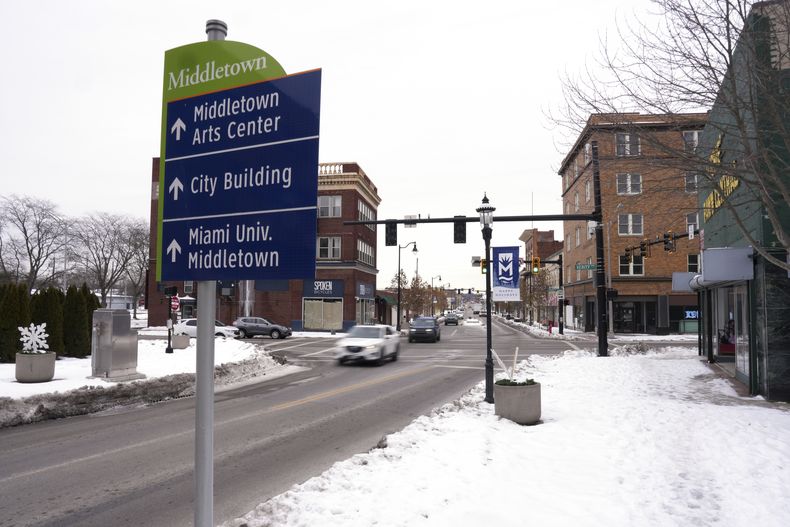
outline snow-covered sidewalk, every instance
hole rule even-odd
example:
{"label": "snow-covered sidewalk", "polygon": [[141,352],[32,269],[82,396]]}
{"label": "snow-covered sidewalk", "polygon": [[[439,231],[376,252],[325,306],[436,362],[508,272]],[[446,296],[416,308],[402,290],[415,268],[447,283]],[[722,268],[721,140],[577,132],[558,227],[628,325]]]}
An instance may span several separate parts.
{"label": "snow-covered sidewalk", "polygon": [[695,352],[678,347],[644,353],[601,358],[579,350],[557,357],[533,356],[521,364],[519,377],[533,377],[542,384],[542,424],[525,428],[494,416],[494,406],[484,403],[482,383],[460,401],[437,410],[387,438],[387,445],[336,464],[326,472],[262,504],[243,518],[226,522],[225,526],[482,526],[660,526],[697,525],[785,527],[790,517],[790,405],[766,403],[763,399],[739,397],[728,381],[701,362]]}

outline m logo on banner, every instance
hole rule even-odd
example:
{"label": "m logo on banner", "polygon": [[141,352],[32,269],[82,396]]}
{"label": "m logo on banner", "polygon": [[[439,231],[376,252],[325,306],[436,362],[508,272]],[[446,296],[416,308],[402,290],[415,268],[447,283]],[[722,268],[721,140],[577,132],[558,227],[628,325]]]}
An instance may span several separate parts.
{"label": "m logo on banner", "polygon": [[505,252],[504,254],[500,254],[497,260],[498,270],[497,274],[500,284],[513,284],[513,255]]}

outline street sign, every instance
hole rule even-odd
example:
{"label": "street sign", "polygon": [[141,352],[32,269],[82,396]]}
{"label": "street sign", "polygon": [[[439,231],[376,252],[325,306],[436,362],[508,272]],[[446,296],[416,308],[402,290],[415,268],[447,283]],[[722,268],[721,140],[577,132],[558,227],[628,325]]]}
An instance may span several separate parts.
{"label": "street sign", "polygon": [[574,266],[576,270],[596,270],[597,268],[597,264],[589,263],[591,264],[583,263],[578,263]]}
{"label": "street sign", "polygon": [[172,311],[176,311],[179,309],[180,305],[180,301],[178,297],[174,296],[175,297],[171,297],[170,304],[170,306]]}
{"label": "street sign", "polygon": [[[233,61],[224,57],[225,65],[204,58],[176,77],[177,65],[166,65],[162,152],[160,167],[160,213],[157,280],[198,280],[313,279],[315,275],[317,185],[321,71],[317,70],[260,81],[283,70],[263,51],[248,46],[243,52],[262,55],[258,58]],[[270,65],[270,71],[250,82],[249,76],[220,83],[210,81],[261,65]],[[190,87],[186,96],[170,95],[167,88],[173,85],[177,88]],[[190,45],[185,48],[207,44],[235,49],[240,43],[214,42]],[[204,91],[194,90],[193,83],[207,78]],[[195,61],[196,52],[183,59]]]}
{"label": "street sign", "polygon": [[561,288],[557,290],[557,296],[558,300],[563,300],[565,297],[564,293],[564,289]]}

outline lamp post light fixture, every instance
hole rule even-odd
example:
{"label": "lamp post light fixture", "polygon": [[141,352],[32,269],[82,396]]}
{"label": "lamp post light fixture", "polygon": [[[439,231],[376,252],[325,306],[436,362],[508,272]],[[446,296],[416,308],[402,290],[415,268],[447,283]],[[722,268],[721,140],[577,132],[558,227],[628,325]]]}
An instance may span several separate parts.
{"label": "lamp post light fixture", "polygon": [[398,269],[397,280],[398,284],[397,297],[397,322],[396,326],[399,333],[401,329],[401,288],[402,290],[401,277],[402,272],[401,265],[401,249],[406,248],[411,245],[413,245],[412,253],[416,255],[418,252],[416,245],[416,241],[412,241],[402,246],[399,245],[398,258]]}
{"label": "lamp post light fixture", "polygon": [[435,317],[435,305],[437,301],[433,283],[434,279],[438,279],[440,283],[442,279],[441,276],[442,275],[439,275],[431,277],[431,297],[432,295],[431,304],[432,308],[431,315]]}
{"label": "lamp post light fixture", "polygon": [[[486,349],[485,372],[485,402],[490,403],[494,403],[493,389],[493,369],[492,346],[492,323],[491,300],[491,273],[486,273],[486,310],[488,314],[488,318],[486,324]],[[485,257],[486,261],[490,261],[490,244],[492,235],[493,213],[496,208],[490,205],[486,193],[482,201],[482,205],[476,209],[480,217],[480,221],[485,247]]]}

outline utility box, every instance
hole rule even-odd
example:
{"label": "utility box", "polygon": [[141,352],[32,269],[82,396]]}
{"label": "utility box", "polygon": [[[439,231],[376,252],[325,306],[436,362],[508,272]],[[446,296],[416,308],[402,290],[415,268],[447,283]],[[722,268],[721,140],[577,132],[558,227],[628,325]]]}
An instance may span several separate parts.
{"label": "utility box", "polygon": [[146,378],[137,372],[137,357],[138,353],[137,330],[131,328],[131,316],[127,310],[117,309],[98,309],[93,312],[92,329],[92,377],[104,379],[110,381],[126,381]]}

